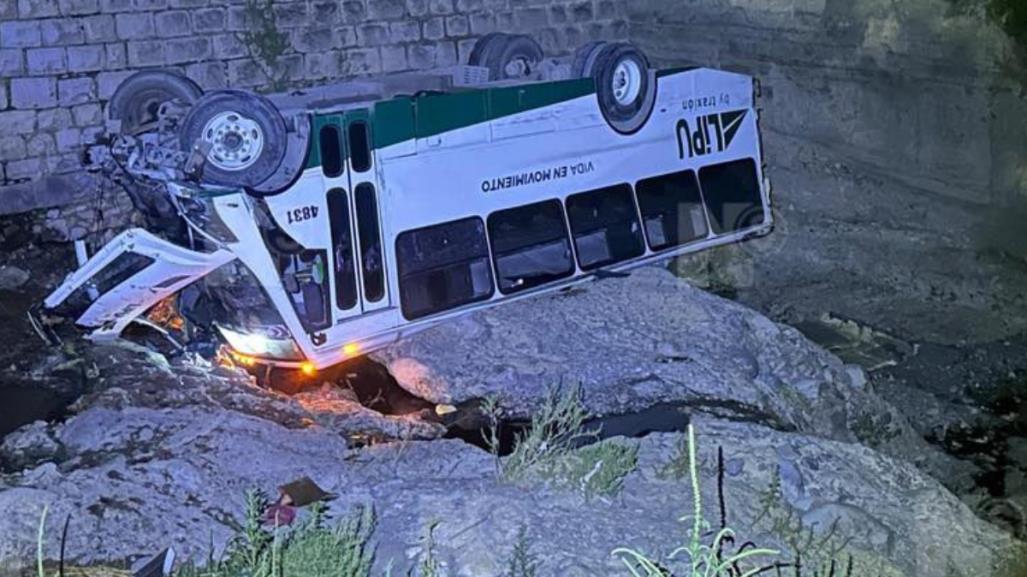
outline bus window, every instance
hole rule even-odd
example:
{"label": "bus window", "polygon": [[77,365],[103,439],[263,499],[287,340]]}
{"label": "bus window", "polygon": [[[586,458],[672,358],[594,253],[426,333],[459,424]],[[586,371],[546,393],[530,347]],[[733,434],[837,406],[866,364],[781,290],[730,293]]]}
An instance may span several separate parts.
{"label": "bus window", "polygon": [[575,269],[562,207],[558,199],[496,212],[488,217],[488,230],[495,260],[498,286],[502,294],[511,294],[572,275]]}
{"label": "bus window", "polygon": [[581,270],[587,270],[641,256],[644,250],[640,227],[632,196],[631,185],[624,184],[572,195],[567,200],[567,210]]}
{"label": "bus window", "polygon": [[349,148],[351,155],[352,168],[355,172],[362,173],[368,171],[371,165],[370,142],[367,123],[363,121],[354,121],[349,124],[348,131]]}
{"label": "bus window", "polygon": [[396,239],[396,249],[402,309],[406,319],[414,319],[490,298],[493,293],[493,283],[484,224],[480,218],[473,217],[402,233]]}
{"label": "bus window", "polygon": [[636,193],[647,239],[652,250],[656,251],[677,246],[707,236],[708,230],[699,185],[694,171],[688,170],[642,180],[636,186]]}
{"label": "bus window", "polygon": [[356,187],[354,194],[356,207],[358,235],[360,249],[364,291],[367,301],[373,303],[381,300],[385,293],[385,282],[383,266],[383,260],[375,187],[369,183],[362,183]]}
{"label": "bus window", "polygon": [[355,267],[351,234],[349,205],[346,192],[338,187],[328,192],[327,201],[330,223],[334,262],[335,293],[337,305],[340,310],[348,310],[357,305],[357,291]]}
{"label": "bus window", "polygon": [[341,150],[340,132],[337,125],[329,124],[322,127],[319,132],[319,143],[323,172],[326,177],[333,178],[337,177],[342,174],[343,168],[343,160]]}
{"label": "bus window", "polygon": [[764,219],[762,202],[755,161],[750,158],[700,168],[699,177],[704,197],[710,212],[712,227],[715,233],[720,234],[732,232],[761,224]]}

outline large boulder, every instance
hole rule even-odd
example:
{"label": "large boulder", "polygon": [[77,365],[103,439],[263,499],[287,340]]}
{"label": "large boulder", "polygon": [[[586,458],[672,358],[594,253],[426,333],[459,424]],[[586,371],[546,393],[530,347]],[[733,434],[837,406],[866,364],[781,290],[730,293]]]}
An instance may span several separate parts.
{"label": "large boulder", "polygon": [[790,327],[777,324],[753,310],[695,288],[662,268],[649,267],[636,270],[630,277],[602,280],[558,294],[523,300],[472,314],[421,332],[372,356],[387,367],[400,385],[419,396],[438,403],[456,404],[497,395],[508,416],[526,418],[538,407],[550,387],[582,385],[586,406],[595,414],[629,413],[662,403],[684,403],[698,411],[765,424],[781,430],[798,431],[846,441],[861,441],[924,464],[944,458],[927,447],[894,408],[868,389],[862,370],[846,365]]}

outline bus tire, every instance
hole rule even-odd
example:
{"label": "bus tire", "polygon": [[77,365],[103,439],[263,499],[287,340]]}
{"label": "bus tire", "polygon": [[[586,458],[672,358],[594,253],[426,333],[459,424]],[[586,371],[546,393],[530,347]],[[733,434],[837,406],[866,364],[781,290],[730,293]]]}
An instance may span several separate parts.
{"label": "bus tire", "polygon": [[164,102],[176,100],[185,105],[192,105],[204,94],[195,82],[179,74],[164,70],[144,70],[131,75],[118,85],[108,104],[108,118],[121,121],[121,131],[129,133],[134,132],[143,126],[156,121],[159,108]]}
{"label": "bus tire", "polygon": [[490,69],[490,80],[503,80],[525,78],[537,71],[544,57],[543,50],[537,41],[526,35],[504,35],[501,39],[495,41],[496,45],[486,53],[485,65]]}
{"label": "bus tire", "polygon": [[270,178],[279,168],[286,154],[287,134],[284,119],[272,103],[264,97],[251,92],[239,90],[220,90],[208,93],[196,102],[183,121],[179,131],[179,142],[182,150],[189,151],[198,145],[205,144],[211,147],[203,164],[202,181],[215,185],[253,187]]}
{"label": "bus tire", "polygon": [[595,59],[593,76],[596,82],[597,96],[602,113],[611,127],[621,134],[633,134],[645,125],[655,106],[657,89],[656,76],[650,72],[648,60],[642,51],[630,43],[611,43],[603,47]]}
{"label": "bus tire", "polygon": [[488,67],[488,59],[490,54],[505,43],[507,34],[499,32],[493,32],[483,36],[476,41],[468,58],[468,64],[472,66]]}
{"label": "bus tire", "polygon": [[602,48],[607,45],[607,41],[593,41],[582,46],[576,51],[574,60],[572,66],[572,78],[585,78],[592,77],[595,60]]}

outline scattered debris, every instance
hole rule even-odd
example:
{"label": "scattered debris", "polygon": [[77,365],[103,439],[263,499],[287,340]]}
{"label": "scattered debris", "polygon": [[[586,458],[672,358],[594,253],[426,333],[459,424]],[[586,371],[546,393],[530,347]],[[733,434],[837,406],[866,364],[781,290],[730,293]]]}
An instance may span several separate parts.
{"label": "scattered debris", "polygon": [[174,549],[169,546],[143,564],[140,568],[133,572],[133,577],[167,577],[171,574],[176,556]]}
{"label": "scattered debris", "polygon": [[279,503],[296,507],[302,507],[316,502],[334,499],[335,495],[325,491],[312,480],[309,477],[305,476],[279,487],[280,496]]}

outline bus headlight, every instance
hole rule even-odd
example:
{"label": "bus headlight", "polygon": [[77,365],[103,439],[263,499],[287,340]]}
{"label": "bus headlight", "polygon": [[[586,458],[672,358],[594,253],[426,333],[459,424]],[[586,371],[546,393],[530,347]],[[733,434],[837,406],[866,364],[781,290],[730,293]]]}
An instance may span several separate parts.
{"label": "bus headlight", "polygon": [[292,339],[276,339],[255,333],[244,333],[231,330],[218,325],[219,331],[233,350],[244,355],[273,360],[292,361],[300,361],[305,358]]}

